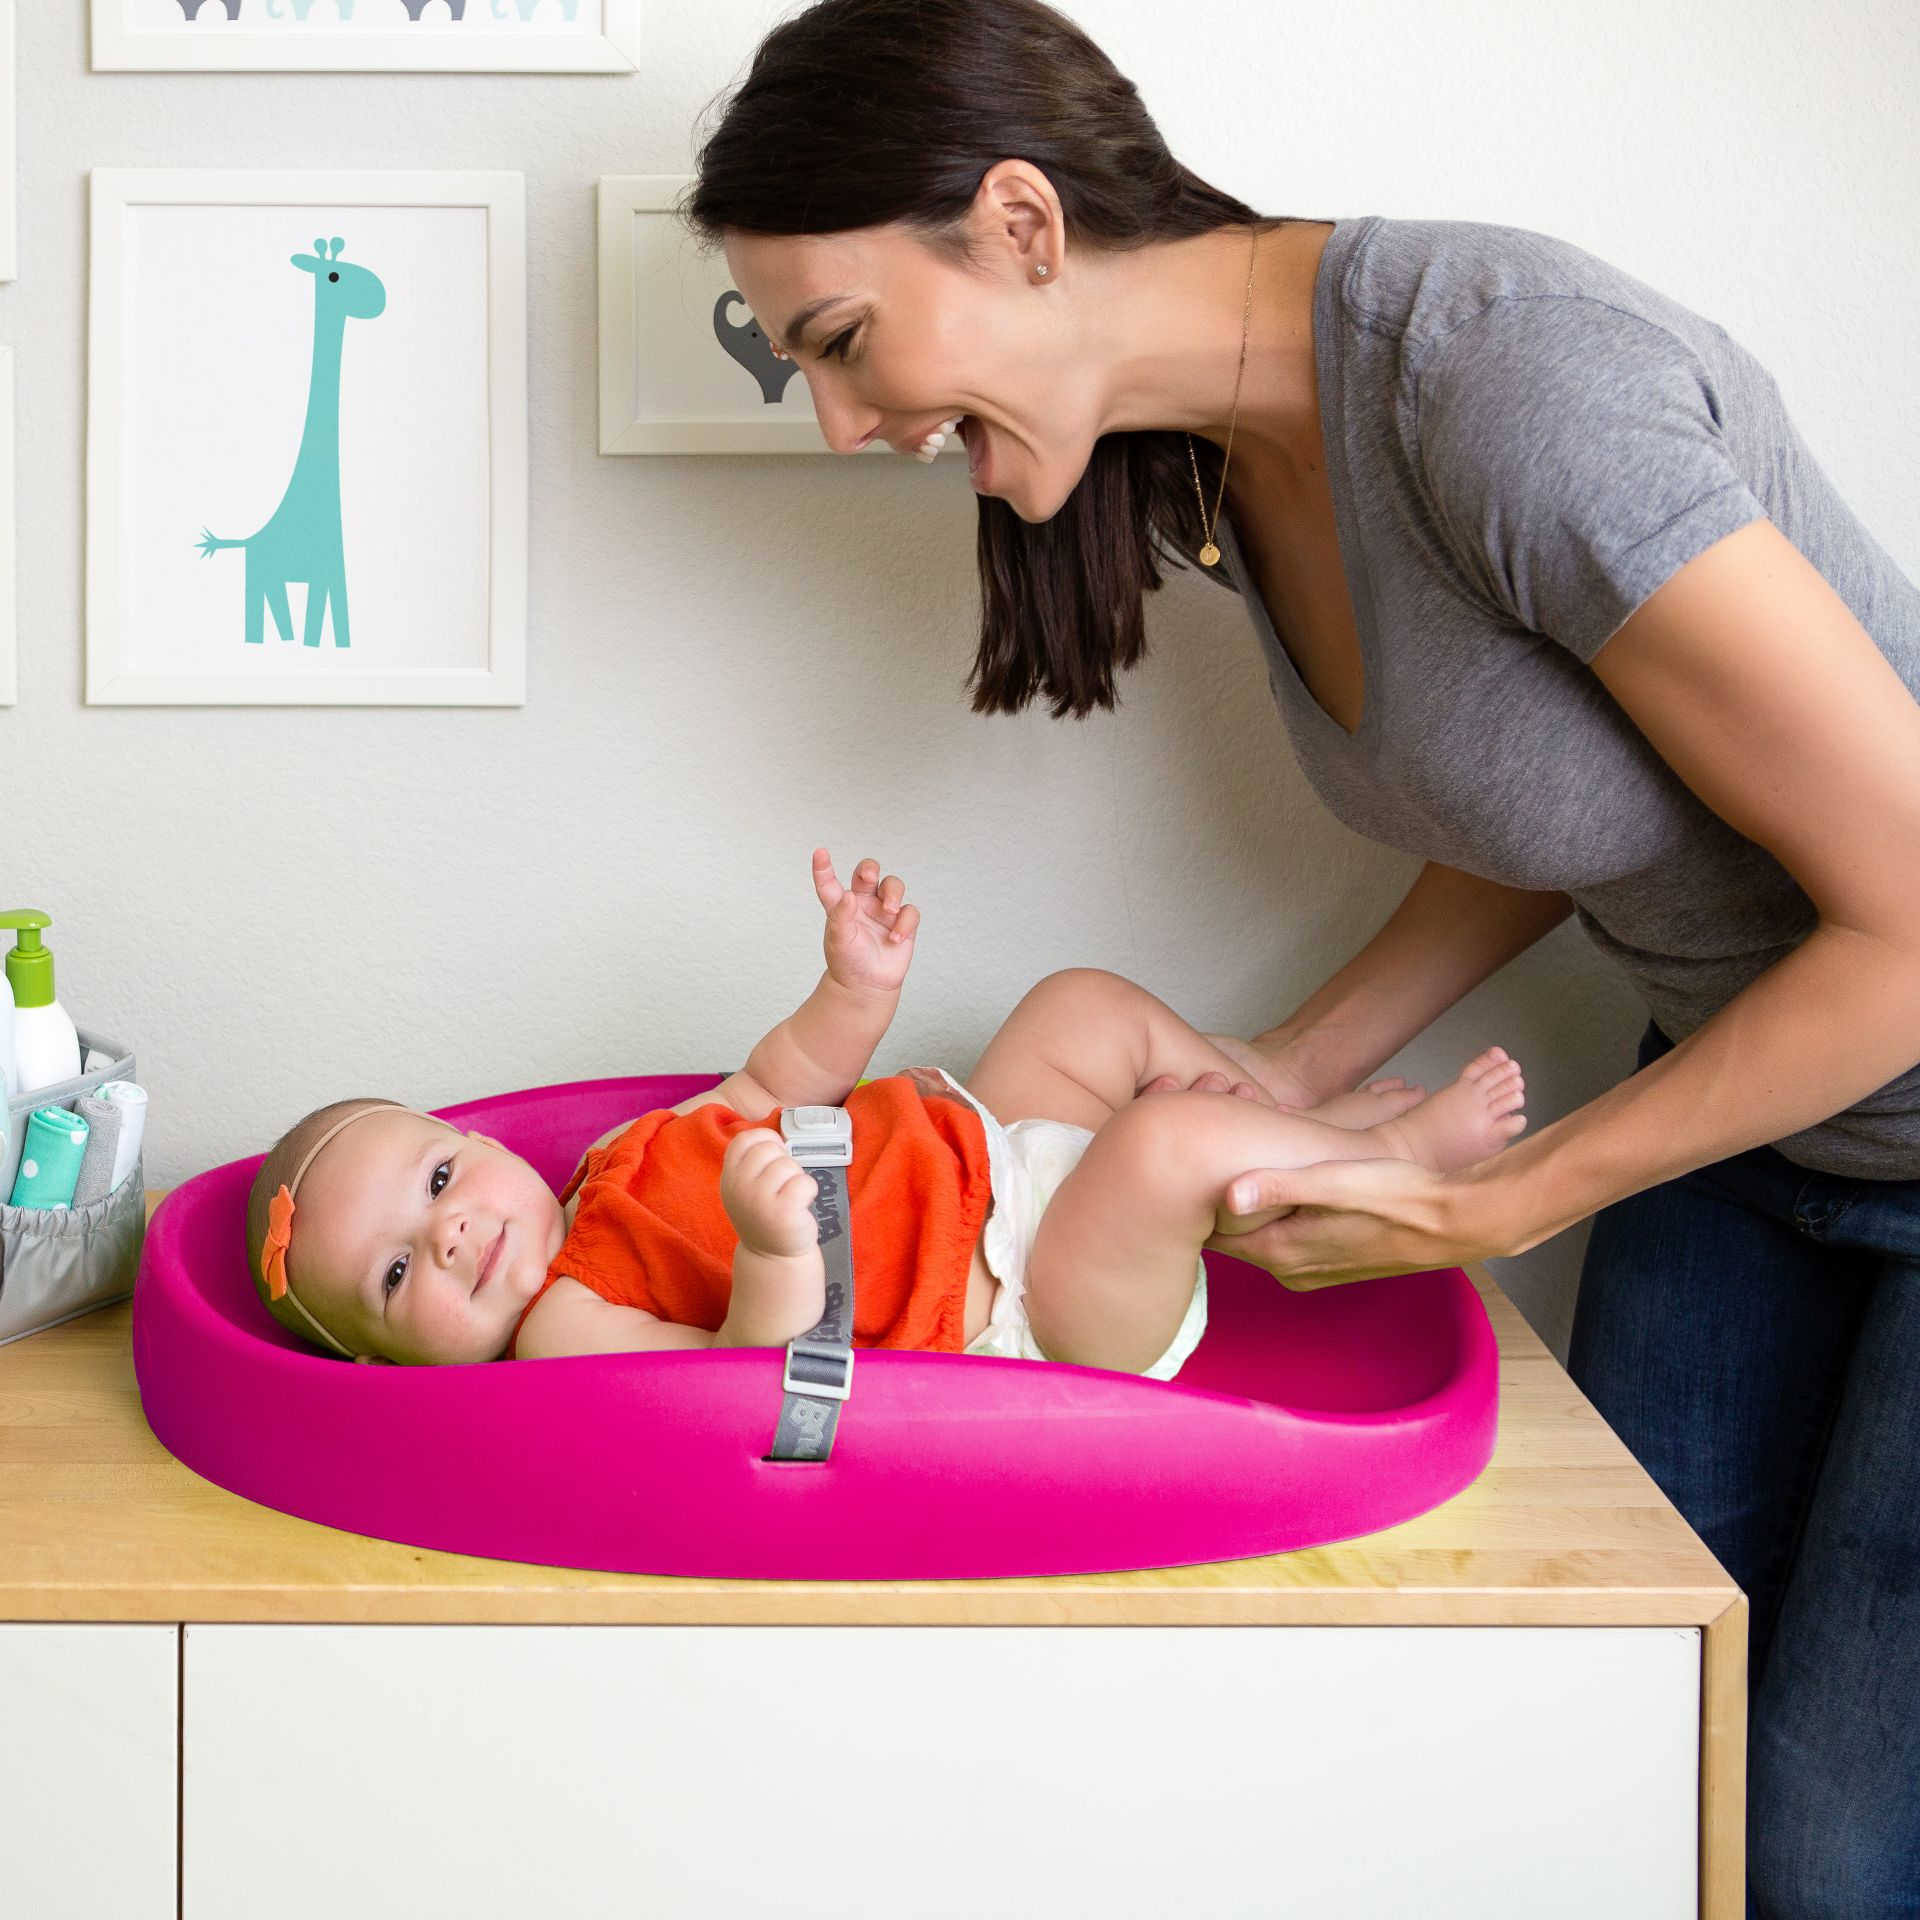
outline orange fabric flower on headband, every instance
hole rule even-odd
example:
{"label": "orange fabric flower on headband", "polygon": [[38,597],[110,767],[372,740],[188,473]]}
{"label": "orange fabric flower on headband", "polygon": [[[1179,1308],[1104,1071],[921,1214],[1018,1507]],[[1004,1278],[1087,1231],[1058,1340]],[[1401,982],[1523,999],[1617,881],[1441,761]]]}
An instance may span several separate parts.
{"label": "orange fabric flower on headband", "polygon": [[268,1225],[262,1252],[262,1271],[270,1299],[277,1300],[288,1294],[286,1259],[296,1205],[290,1189],[284,1182],[269,1204]]}

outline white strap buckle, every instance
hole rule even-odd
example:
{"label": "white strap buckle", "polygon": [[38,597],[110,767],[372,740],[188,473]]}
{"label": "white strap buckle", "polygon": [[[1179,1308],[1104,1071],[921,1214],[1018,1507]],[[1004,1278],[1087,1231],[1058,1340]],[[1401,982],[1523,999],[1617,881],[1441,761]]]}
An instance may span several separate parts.
{"label": "white strap buckle", "polygon": [[[782,1391],[817,1398],[845,1401],[850,1397],[854,1349],[829,1343],[814,1343],[801,1335],[788,1343],[782,1381]],[[830,1362],[842,1369],[838,1383],[810,1380],[795,1380],[792,1365],[797,1354],[812,1362]]]}
{"label": "white strap buckle", "polygon": [[852,1121],[846,1108],[835,1106],[801,1106],[781,1109],[781,1129],[783,1138],[793,1159],[800,1165],[850,1165],[853,1155]]}

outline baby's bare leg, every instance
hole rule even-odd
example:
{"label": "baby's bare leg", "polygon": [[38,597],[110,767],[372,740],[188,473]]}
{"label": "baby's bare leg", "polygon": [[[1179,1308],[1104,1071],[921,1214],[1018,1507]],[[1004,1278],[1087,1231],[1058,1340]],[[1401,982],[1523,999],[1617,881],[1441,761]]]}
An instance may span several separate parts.
{"label": "baby's bare leg", "polygon": [[1027,1116],[1051,1118],[1097,1130],[1121,1108],[1130,1104],[1141,1084],[1168,1073],[1185,1086],[1204,1073],[1220,1071],[1234,1081],[1246,1078],[1236,1063],[1146,988],[1103,969],[1075,968],[1051,974],[1033,986],[999,1028],[967,1080],[968,1089],[1004,1124]]}
{"label": "baby's bare leg", "polygon": [[[1426,1158],[1431,1143],[1411,1140],[1405,1119],[1355,1131],[1219,1093],[1169,1092],[1129,1104],[1100,1128],[1041,1216],[1028,1266],[1028,1312],[1035,1339],[1051,1359],[1140,1373],[1153,1364],[1175,1335],[1191,1294],[1197,1254],[1218,1225],[1225,1191],[1235,1177],[1256,1167],[1287,1168],[1347,1158]],[[1457,1110],[1441,1117],[1449,1128],[1462,1127],[1462,1111],[1475,1107],[1481,1116],[1476,1159],[1499,1148],[1517,1127],[1516,1073],[1482,1055],[1447,1093]]]}
{"label": "baby's bare leg", "polygon": [[1392,1150],[1369,1135],[1223,1094],[1169,1091],[1126,1106],[1100,1128],[1041,1216],[1027,1270],[1029,1321],[1040,1348],[1053,1360],[1141,1373],[1167,1349],[1187,1308],[1200,1249],[1215,1229],[1217,1210],[1230,1180],[1253,1167],[1292,1167],[1330,1159],[1384,1157]]}

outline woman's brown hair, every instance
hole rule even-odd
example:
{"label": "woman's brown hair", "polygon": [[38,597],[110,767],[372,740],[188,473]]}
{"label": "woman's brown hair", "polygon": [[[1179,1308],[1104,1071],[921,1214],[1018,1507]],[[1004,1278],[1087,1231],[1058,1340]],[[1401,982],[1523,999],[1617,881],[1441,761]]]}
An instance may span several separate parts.
{"label": "woman's brown hair", "polygon": [[[1078,26],[1040,0],[823,0],[769,32],[700,152],[681,213],[703,242],[718,244],[727,229],[778,235],[836,232],[900,222],[956,260],[967,257],[964,221],[985,172],[1005,158],[1024,158],[1044,172],[1058,194],[1071,241],[1116,252],[1232,226],[1278,226],[1176,162],[1133,86]],[[977,555],[982,585],[982,632],[972,676],[974,712],[1013,714],[1044,695],[1055,718],[1115,706],[1115,673],[1145,654],[1143,595],[1162,586],[1161,557],[1196,563],[1202,533],[1185,433],[1131,430],[1101,436],[1074,491],[1051,520],[1029,525],[1001,498],[978,498]],[[1197,436],[1192,445],[1209,508],[1220,482],[1221,450]],[[1232,587],[1225,562],[1202,573]]]}

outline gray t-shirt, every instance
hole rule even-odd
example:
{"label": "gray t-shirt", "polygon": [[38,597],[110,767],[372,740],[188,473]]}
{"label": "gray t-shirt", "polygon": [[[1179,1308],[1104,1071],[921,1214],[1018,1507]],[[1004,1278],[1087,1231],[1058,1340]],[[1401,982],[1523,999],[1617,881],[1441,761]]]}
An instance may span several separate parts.
{"label": "gray t-shirt", "polygon": [[[1362,647],[1365,705],[1353,737],[1314,701],[1279,643],[1226,516],[1221,546],[1267,653],[1270,682],[1306,777],[1337,819],[1373,840],[1517,887],[1569,893],[1585,934],[1627,972],[1664,1032],[1680,1042],[1814,928],[1815,907],[1778,861],[1700,802],[1639,732],[1587,664],[1634,610],[1688,560],[1752,519],[1770,517],[1842,598],[1908,686],[1920,694],[1920,593],[1848,508],[1795,430],[1772,376],[1720,327],[1575,246],[1531,231],[1489,223],[1363,218],[1337,221],[1320,260],[1312,308],[1322,427],[1340,547]],[[1920,1179],[1920,1065],[1839,1114],[1773,1144],[1798,1165],[1845,1175]]]}

